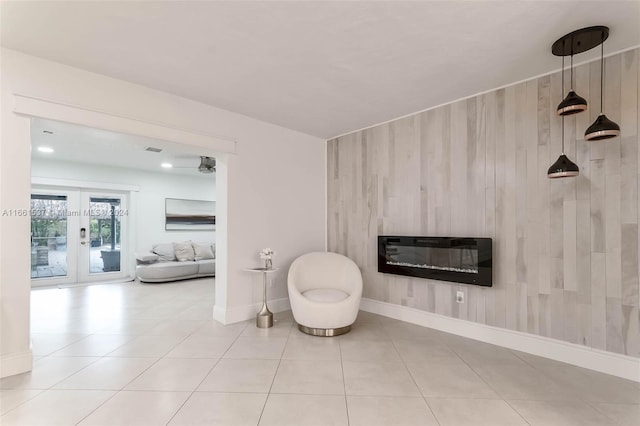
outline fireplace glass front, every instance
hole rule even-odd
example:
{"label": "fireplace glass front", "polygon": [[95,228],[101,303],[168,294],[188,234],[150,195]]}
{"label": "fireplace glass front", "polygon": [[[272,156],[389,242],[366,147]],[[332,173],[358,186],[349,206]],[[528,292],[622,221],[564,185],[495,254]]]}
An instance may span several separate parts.
{"label": "fireplace glass front", "polygon": [[378,272],[387,273],[486,286],[492,286],[492,251],[490,238],[419,237],[378,236]]}

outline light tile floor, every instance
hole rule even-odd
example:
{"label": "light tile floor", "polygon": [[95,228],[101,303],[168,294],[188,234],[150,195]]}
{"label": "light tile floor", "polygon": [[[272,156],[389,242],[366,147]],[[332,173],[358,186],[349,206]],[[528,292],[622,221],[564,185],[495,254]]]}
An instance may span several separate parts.
{"label": "light tile floor", "polygon": [[349,334],[334,338],[308,337],[297,330],[290,312],[277,314],[273,329],[257,329],[253,321],[225,326],[212,321],[214,279],[203,279],[166,284],[127,283],[58,289],[44,289],[32,291],[32,314],[33,348],[36,359],[33,372],[0,380],[0,425],[130,425],[296,425],[492,425],[640,425],[640,384],[614,377],[363,312]]}

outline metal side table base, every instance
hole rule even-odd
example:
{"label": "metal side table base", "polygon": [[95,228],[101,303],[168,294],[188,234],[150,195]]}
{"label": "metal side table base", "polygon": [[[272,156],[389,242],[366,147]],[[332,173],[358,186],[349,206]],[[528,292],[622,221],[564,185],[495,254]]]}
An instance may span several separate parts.
{"label": "metal side table base", "polygon": [[262,308],[256,316],[256,327],[261,328],[268,328],[273,326],[273,313],[269,311],[269,310],[265,302]]}

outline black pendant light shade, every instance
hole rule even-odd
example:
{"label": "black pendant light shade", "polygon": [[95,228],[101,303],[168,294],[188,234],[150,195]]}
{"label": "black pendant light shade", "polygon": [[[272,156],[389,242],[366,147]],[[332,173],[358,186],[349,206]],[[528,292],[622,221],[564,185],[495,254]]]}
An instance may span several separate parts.
{"label": "black pendant light shade", "polygon": [[565,154],[561,154],[557,160],[548,170],[548,178],[553,178],[574,177],[579,175],[579,167],[568,158]]}
{"label": "black pendant light shade", "polygon": [[575,91],[571,90],[564,99],[557,107],[557,115],[570,115],[578,113],[587,110],[587,101],[576,93]]}
{"label": "black pendant light shade", "polygon": [[[565,116],[573,114],[582,111],[586,108],[586,101],[580,97],[571,89],[569,95],[562,101],[558,107],[558,113],[561,117],[561,127],[562,131],[561,138],[562,149],[561,154],[548,170],[547,177],[553,179],[557,178],[574,177],[579,175],[579,169],[577,165],[570,160],[564,153],[565,145]],[[563,55],[562,65],[561,88],[563,94],[565,81],[564,74],[565,64]],[[580,106],[578,99],[583,102],[583,108],[579,110]],[[567,42],[564,40],[563,45]]]}
{"label": "black pendant light shade", "polygon": [[601,113],[596,119],[592,125],[585,131],[585,139],[590,141],[594,141],[612,138],[620,135],[620,129],[619,125],[607,118],[605,114]]}
{"label": "black pendant light shade", "polygon": [[[585,139],[589,141],[595,141],[607,139],[619,136],[620,134],[620,128],[618,124],[607,118],[603,111],[604,105],[604,56],[603,47],[604,43],[601,43],[601,63],[600,78],[601,82],[600,99],[600,113],[594,122],[585,132]],[[602,33],[603,42],[606,37],[604,33]]]}

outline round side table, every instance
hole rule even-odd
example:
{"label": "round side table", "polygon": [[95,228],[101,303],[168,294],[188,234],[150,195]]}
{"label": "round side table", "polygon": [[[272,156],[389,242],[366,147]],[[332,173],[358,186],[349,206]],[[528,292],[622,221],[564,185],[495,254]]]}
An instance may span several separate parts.
{"label": "round side table", "polygon": [[267,277],[269,273],[272,273],[278,270],[278,268],[248,268],[244,270],[246,271],[256,273],[262,273],[263,277],[263,305],[261,309],[256,316],[256,327],[261,328],[268,328],[273,326],[273,313],[269,311],[267,304]]}

